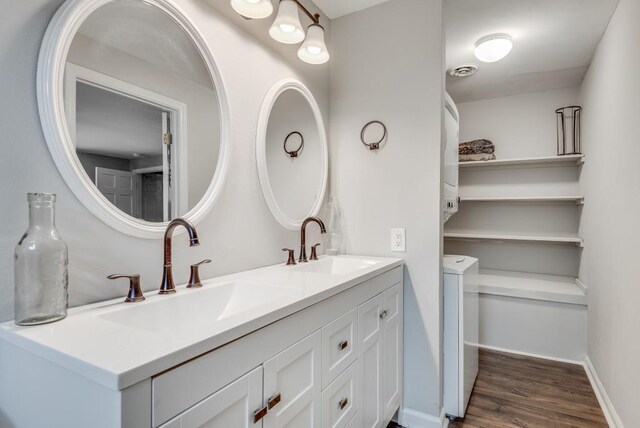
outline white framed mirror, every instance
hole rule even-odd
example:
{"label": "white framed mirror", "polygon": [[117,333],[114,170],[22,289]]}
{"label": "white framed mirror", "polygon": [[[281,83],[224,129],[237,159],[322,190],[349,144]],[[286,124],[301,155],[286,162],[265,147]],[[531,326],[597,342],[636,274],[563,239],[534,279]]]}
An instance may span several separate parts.
{"label": "white framed mirror", "polygon": [[294,79],[285,79],[274,84],[268,92],[262,105],[258,122],[256,152],[259,177],[264,197],[271,212],[278,222],[287,229],[296,230],[300,228],[305,218],[317,215],[322,205],[328,180],[328,148],[325,127],[318,104],[309,89],[302,83]]}
{"label": "white framed mirror", "polygon": [[67,184],[82,203],[102,221],[121,232],[144,238],[161,238],[169,221],[180,216],[197,224],[212,207],[222,187],[226,170],[229,135],[229,109],[220,73],[203,37],[193,23],[169,0],[67,0],[55,14],[45,34],[40,53],[37,75],[38,104],[44,135],[57,167]]}

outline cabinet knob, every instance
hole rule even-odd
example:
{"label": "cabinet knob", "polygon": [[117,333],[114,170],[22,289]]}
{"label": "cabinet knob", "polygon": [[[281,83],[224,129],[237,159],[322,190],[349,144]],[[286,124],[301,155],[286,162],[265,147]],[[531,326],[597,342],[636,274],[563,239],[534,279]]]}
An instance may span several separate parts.
{"label": "cabinet knob", "polygon": [[269,398],[267,407],[268,407],[269,411],[271,409],[281,402],[281,395],[282,394],[278,393],[270,398]]}
{"label": "cabinet knob", "polygon": [[346,397],[341,400],[340,400],[338,404],[341,410],[345,408],[347,406],[348,402],[348,397],[347,399]]}
{"label": "cabinet knob", "polygon": [[380,316],[379,316],[381,320],[384,320],[388,315],[388,310],[383,310],[380,314]]}
{"label": "cabinet knob", "polygon": [[343,341],[338,344],[338,346],[339,350],[343,350],[347,348],[348,346],[348,341],[346,340]]}
{"label": "cabinet knob", "polygon": [[266,406],[262,408],[255,411],[254,414],[253,420],[254,424],[258,422],[267,415],[268,411],[267,407]]}

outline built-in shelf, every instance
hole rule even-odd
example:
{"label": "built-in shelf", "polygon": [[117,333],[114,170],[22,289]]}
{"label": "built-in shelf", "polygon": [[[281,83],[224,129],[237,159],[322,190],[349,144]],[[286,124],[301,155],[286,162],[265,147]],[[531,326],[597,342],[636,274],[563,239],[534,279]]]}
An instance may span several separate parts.
{"label": "built-in shelf", "polygon": [[583,247],[583,239],[577,236],[555,236],[533,235],[498,234],[482,232],[468,232],[444,232],[444,239],[467,240],[491,241],[504,242],[502,241],[524,242],[551,243],[564,244],[571,244]]}
{"label": "built-in shelf", "polygon": [[584,196],[547,196],[525,197],[518,196],[512,197],[462,197],[460,202],[512,202],[516,203],[521,202],[533,203],[558,202],[573,202],[580,205],[584,203]]}
{"label": "built-in shelf", "polygon": [[581,286],[576,278],[570,277],[497,270],[481,269],[478,279],[479,292],[485,294],[531,299],[564,303],[586,305],[587,299],[586,290]]}
{"label": "built-in shelf", "polygon": [[460,168],[474,168],[491,167],[508,166],[527,165],[531,166],[553,164],[566,164],[581,165],[584,161],[584,155],[578,154],[580,155],[568,155],[560,156],[542,157],[507,159],[502,159],[487,161],[482,161],[460,162],[459,165]]}

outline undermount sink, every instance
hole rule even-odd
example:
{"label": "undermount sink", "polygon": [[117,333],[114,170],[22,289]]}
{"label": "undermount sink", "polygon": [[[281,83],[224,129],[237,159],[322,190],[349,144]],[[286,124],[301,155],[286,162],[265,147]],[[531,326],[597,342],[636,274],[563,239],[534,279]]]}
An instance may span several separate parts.
{"label": "undermount sink", "polygon": [[304,272],[318,273],[332,275],[348,275],[375,265],[379,263],[379,261],[365,258],[345,257],[333,257],[329,258],[322,258],[317,261],[312,261],[295,266],[292,270],[296,270]]}
{"label": "undermount sink", "polygon": [[120,309],[100,315],[101,319],[154,333],[167,330],[178,324],[205,327],[230,317],[253,310],[260,306],[264,305],[279,299],[295,296],[296,290],[291,288],[244,281],[232,281],[220,284],[210,285],[205,284],[203,288],[180,290],[177,294],[157,297],[150,301],[128,305]]}

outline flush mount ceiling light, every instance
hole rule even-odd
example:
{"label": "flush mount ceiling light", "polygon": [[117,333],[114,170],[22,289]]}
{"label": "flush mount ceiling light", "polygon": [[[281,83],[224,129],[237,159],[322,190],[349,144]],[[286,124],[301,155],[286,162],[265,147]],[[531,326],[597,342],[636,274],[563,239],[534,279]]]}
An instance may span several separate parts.
{"label": "flush mount ceiling light", "polygon": [[324,38],[324,28],[315,22],[308,27],[306,38],[298,51],[298,56],[301,60],[310,64],[321,64],[326,62],[329,60],[330,56],[327,49]]}
{"label": "flush mount ceiling light", "polygon": [[513,45],[512,39],[509,34],[499,33],[501,34],[491,34],[481,38],[476,42],[475,55],[480,61],[490,63],[499,61],[507,56],[512,49]]}
{"label": "flush mount ceiling light", "polygon": [[234,10],[245,18],[258,19],[262,19],[271,15],[273,11],[273,6],[271,0],[230,0],[230,4]]}
{"label": "flush mount ceiling light", "polygon": [[292,0],[281,0],[279,6],[278,13],[274,22],[269,31],[269,33],[273,39],[282,43],[289,44],[295,44],[303,41],[306,36],[299,18],[298,9],[298,4]]}
{"label": "flush mount ceiling light", "polygon": [[[295,44],[304,41],[298,50],[297,55],[301,60],[310,64],[322,64],[327,62],[330,57],[325,41],[325,30],[320,24],[320,14],[313,14],[297,0],[280,0],[277,16],[269,30],[270,36],[277,41],[287,44]],[[268,17],[274,9],[270,0],[230,0],[232,8],[244,17],[258,19]],[[299,9],[313,22],[307,29],[306,35],[300,20]]]}

